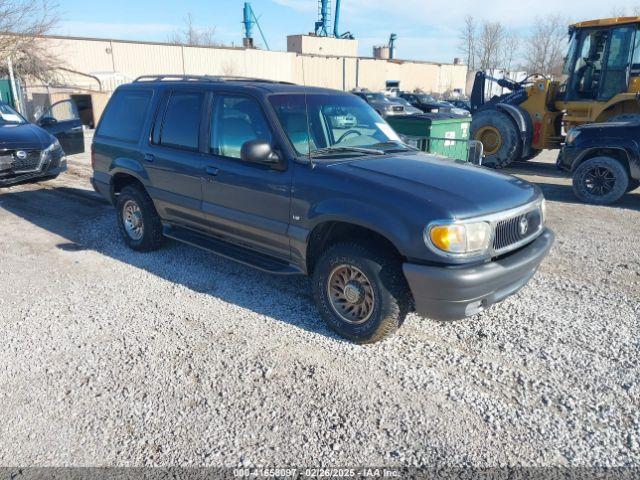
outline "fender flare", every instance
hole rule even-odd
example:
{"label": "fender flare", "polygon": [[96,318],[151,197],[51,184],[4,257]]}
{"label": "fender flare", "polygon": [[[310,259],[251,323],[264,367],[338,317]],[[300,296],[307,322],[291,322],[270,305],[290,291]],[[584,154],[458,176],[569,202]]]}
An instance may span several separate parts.
{"label": "fender flare", "polygon": [[606,147],[600,146],[594,146],[586,148],[576,157],[571,166],[571,172],[574,172],[579,165],[584,162],[587,157],[592,153],[604,150],[612,150],[620,152],[625,156],[632,178],[640,178],[640,153],[634,141],[628,144],[621,146]]}
{"label": "fender flare", "polygon": [[391,211],[386,211],[381,208],[360,202],[342,198],[330,198],[316,205],[308,213],[308,220],[304,233],[299,232],[303,238],[299,238],[307,245],[311,235],[315,228],[326,222],[340,222],[357,226],[370,230],[387,239],[404,256],[408,255],[407,247],[413,237],[412,231],[407,224]]}
{"label": "fender flare", "polygon": [[149,182],[149,178],[147,172],[139,162],[130,158],[120,157],[115,159],[114,159],[110,166],[109,171],[110,180],[109,185],[110,195],[113,202],[114,196],[114,180],[116,176],[122,174],[133,178],[140,182],[147,189]]}
{"label": "fender flare", "polygon": [[522,158],[528,157],[531,152],[531,148],[533,137],[533,123],[530,114],[520,107],[502,103],[497,103],[496,108],[508,114],[515,123],[521,136],[523,148],[522,154]]}

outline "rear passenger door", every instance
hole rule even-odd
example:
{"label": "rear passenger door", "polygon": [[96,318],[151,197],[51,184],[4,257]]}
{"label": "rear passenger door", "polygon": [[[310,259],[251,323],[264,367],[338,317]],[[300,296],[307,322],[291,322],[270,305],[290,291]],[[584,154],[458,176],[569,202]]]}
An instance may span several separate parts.
{"label": "rear passenger door", "polygon": [[176,89],[166,92],[157,112],[150,140],[144,152],[144,166],[150,180],[149,191],[161,216],[174,224],[189,226],[202,227],[204,217],[201,210],[202,192],[202,171],[204,167],[204,160],[200,150],[201,126],[202,128],[206,92]]}
{"label": "rear passenger door", "polygon": [[233,241],[278,258],[289,260],[290,250],[287,232],[289,220],[291,189],[291,171],[284,162],[278,169],[270,166],[245,162],[241,158],[241,147],[246,141],[257,140],[268,141],[277,152],[279,145],[267,115],[257,99],[239,94],[213,94],[211,106],[211,116],[207,158],[204,172],[206,179],[203,185],[203,209],[210,228],[214,233],[222,235]]}

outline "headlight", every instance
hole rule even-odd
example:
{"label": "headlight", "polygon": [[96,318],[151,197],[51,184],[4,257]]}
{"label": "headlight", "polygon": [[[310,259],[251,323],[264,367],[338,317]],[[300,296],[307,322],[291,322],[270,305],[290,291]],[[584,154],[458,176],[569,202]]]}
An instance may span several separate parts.
{"label": "headlight", "polygon": [[58,140],[56,139],[51,145],[44,150],[45,153],[49,154],[55,151],[60,150],[61,150],[61,146]]}
{"label": "headlight", "polygon": [[425,240],[428,246],[433,246],[438,250],[447,254],[458,256],[468,256],[482,253],[488,250],[491,236],[492,229],[489,223],[485,222],[477,222],[475,223],[468,223],[432,225],[425,232]]}
{"label": "headlight", "polygon": [[568,133],[566,139],[566,144],[569,145],[575,142],[576,139],[580,136],[581,132],[580,130],[575,129],[571,129]]}

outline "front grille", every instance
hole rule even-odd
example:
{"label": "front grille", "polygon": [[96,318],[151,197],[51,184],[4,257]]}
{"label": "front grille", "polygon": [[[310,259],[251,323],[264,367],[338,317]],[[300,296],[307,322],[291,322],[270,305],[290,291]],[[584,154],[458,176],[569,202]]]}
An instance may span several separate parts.
{"label": "front grille", "polygon": [[[41,160],[41,150],[31,150],[23,151],[17,150],[13,151],[4,151],[0,153],[0,174],[10,175],[14,174],[34,172],[39,169]],[[19,154],[18,152],[25,152]]]}
{"label": "front grille", "polygon": [[400,106],[398,107],[392,107],[394,112],[400,112],[404,111],[404,107]]}
{"label": "front grille", "polygon": [[542,226],[542,217],[540,209],[536,209],[504,220],[498,221],[495,225],[495,232],[493,244],[493,249],[497,254],[513,248],[538,234]]}

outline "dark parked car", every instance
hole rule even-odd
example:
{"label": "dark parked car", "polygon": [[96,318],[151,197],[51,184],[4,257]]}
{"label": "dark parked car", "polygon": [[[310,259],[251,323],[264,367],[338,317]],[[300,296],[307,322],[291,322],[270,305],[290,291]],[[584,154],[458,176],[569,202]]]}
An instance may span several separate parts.
{"label": "dark parked car", "polygon": [[406,99],[411,105],[425,113],[447,113],[450,109],[452,107],[444,102],[437,101],[433,96],[421,93],[410,93],[402,92],[399,97]]}
{"label": "dark parked car", "polygon": [[448,99],[450,100],[446,100],[446,102],[451,104],[455,107],[464,110],[468,112],[471,112],[471,106],[469,102],[470,101],[459,99]]}
{"label": "dark parked car", "polygon": [[572,129],[567,136],[566,143],[559,156],[557,164],[559,168],[571,173],[573,177],[573,189],[577,198],[584,202],[594,204],[609,204],[618,200],[627,192],[634,190],[640,186],[640,152],[639,148],[640,134],[640,117],[635,120],[585,125]]}
{"label": "dark parked car", "polygon": [[[39,126],[30,123],[10,106],[3,103],[0,107],[0,187],[23,181],[55,177],[66,170],[65,150],[69,154],[84,150],[84,143],[82,125],[64,117],[58,121],[54,115],[59,114],[61,103],[54,105],[40,121]],[[78,135],[82,145],[81,150],[76,139]]]}
{"label": "dark parked car", "polygon": [[405,107],[401,104],[393,101],[382,93],[371,92],[367,91],[354,91],[353,93],[364,100],[380,115],[384,117],[398,115],[406,115]]}
{"label": "dark parked car", "polygon": [[[134,250],[149,251],[159,249],[167,236],[277,275],[311,275],[314,298],[323,319],[338,333],[356,342],[374,342],[396,331],[410,310],[437,319],[457,319],[475,314],[521,289],[534,274],[553,242],[553,233],[546,228],[544,200],[540,189],[522,180],[466,164],[443,161],[408,148],[369,105],[350,93],[263,81],[197,77],[157,77],[140,79],[115,91],[98,127],[93,145],[94,188],[117,207],[117,224],[125,243]],[[351,118],[349,126],[335,119]]]}

